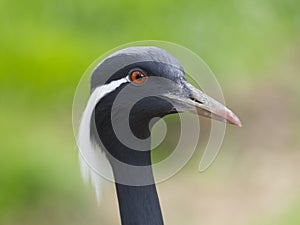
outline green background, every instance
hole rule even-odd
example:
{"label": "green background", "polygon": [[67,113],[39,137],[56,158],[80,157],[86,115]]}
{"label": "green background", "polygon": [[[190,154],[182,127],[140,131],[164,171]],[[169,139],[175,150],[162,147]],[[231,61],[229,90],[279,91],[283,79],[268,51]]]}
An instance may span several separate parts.
{"label": "green background", "polygon": [[115,224],[119,222],[115,195],[112,188],[107,190],[101,205],[97,206],[92,188],[84,186],[80,175],[75,142],[72,129],[71,112],[73,97],[77,84],[86,69],[94,60],[107,51],[127,42],[151,39],[162,40],[178,43],[194,51],[204,59],[215,73],[223,89],[227,104],[242,118],[244,128],[228,127],[221,154],[209,170],[201,174],[196,171],[199,158],[195,157],[184,170],[170,180],[158,186],[165,218],[167,224],[232,224],[300,225],[300,155],[299,151],[300,111],[299,101],[300,39],[300,2],[296,0],[280,0],[176,1],[168,0],[136,1],[56,0],[37,1],[0,0],[0,137],[0,224],[10,225],[23,224]]}

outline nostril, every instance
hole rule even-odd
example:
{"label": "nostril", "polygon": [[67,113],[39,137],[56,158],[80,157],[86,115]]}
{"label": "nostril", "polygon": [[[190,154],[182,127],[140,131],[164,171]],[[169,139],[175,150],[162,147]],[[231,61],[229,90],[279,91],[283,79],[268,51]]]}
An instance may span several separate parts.
{"label": "nostril", "polygon": [[191,96],[190,97],[191,100],[196,102],[200,104],[204,104],[206,102],[202,101],[201,101]]}

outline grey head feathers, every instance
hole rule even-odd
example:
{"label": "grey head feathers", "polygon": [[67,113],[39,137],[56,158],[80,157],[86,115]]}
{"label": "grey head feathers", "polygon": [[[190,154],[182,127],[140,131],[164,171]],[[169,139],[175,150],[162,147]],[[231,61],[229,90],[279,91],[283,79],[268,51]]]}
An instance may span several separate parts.
{"label": "grey head feathers", "polygon": [[[144,47],[143,45],[138,47],[131,47],[120,50],[116,52],[109,56],[97,65],[97,66],[93,72],[91,78],[91,92],[97,87],[111,81],[114,74],[121,69],[127,67],[131,65],[136,64],[147,62],[152,62],[160,64],[164,64],[169,65],[178,70],[183,72],[183,69],[178,60],[171,54],[165,50],[157,47],[149,46]],[[126,76],[126,74],[123,75]]]}

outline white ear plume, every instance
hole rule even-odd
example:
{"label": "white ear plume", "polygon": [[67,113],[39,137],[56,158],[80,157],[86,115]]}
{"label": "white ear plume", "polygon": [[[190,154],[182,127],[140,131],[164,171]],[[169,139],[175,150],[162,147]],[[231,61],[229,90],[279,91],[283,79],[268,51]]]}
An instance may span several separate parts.
{"label": "white ear plume", "polygon": [[78,133],[77,144],[79,148],[79,159],[81,171],[83,178],[85,183],[91,182],[95,190],[98,203],[100,203],[101,199],[103,185],[106,180],[101,176],[102,169],[108,170],[112,175],[112,170],[110,165],[104,153],[99,146],[95,141],[91,140],[91,126],[93,113],[96,106],[99,101],[107,94],[117,89],[120,85],[124,83],[129,82],[127,78],[123,78],[119,80],[113,81],[108,84],[103,85],[97,88],[92,92],[82,116]]}

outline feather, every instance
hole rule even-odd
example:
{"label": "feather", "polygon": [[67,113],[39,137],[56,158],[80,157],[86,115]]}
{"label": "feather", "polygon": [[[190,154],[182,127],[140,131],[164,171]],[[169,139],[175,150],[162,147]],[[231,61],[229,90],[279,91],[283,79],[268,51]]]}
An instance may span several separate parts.
{"label": "feather", "polygon": [[98,102],[107,94],[117,89],[120,85],[124,83],[129,82],[128,78],[122,78],[122,79],[110,82],[111,83],[100,86],[94,90],[91,94],[86,107],[83,113],[81,120],[78,134],[77,139],[77,144],[79,148],[79,159],[81,171],[83,179],[86,184],[91,182],[95,190],[98,203],[100,203],[101,199],[101,195],[105,178],[113,181],[113,176],[111,167],[104,152],[97,143],[97,142],[92,140],[91,130],[94,110]]}

